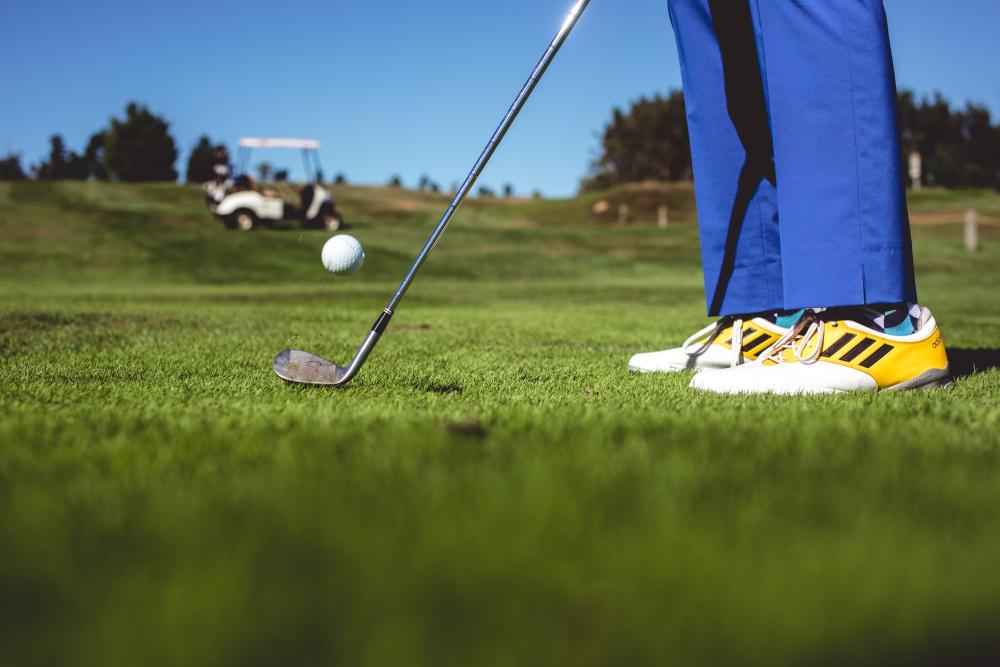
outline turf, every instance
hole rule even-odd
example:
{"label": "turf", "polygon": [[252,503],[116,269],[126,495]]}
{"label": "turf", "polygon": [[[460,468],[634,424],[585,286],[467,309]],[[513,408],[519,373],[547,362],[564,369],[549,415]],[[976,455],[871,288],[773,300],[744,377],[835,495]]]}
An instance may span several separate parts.
{"label": "turf", "polygon": [[[690,393],[687,376],[630,376],[623,370],[629,353],[674,343],[705,323],[690,186],[640,187],[568,201],[472,201],[440,244],[364,372],[344,391],[285,386],[270,373],[272,355],[289,344],[345,362],[368,329],[436,218],[441,197],[374,188],[340,188],[341,207],[369,254],[364,272],[346,281],[324,273],[319,262],[322,232],[228,233],[203,210],[196,188],[29,182],[0,190],[0,664],[498,665],[954,664],[1000,658],[1000,319],[999,197],[986,192],[926,192],[912,202],[921,298],[940,318],[959,378],[951,391],[821,398],[721,398]],[[984,211],[981,252],[963,251],[959,218],[968,205]],[[600,197],[633,203],[635,224],[621,229],[591,212]],[[671,227],[655,226],[658,202],[671,204]]]}

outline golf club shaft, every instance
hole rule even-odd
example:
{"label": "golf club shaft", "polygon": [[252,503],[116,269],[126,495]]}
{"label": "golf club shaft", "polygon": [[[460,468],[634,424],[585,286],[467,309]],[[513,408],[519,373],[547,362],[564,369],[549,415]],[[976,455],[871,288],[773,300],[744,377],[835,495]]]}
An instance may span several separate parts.
{"label": "golf club shaft", "polygon": [[476,182],[533,91],[576,24],[591,0],[577,0],[559,31],[553,39],[517,96],[470,172],[414,262],[394,295],[385,309],[385,325],[390,317],[412,283],[416,275],[446,229],[460,206],[472,190]]}
{"label": "golf club shaft", "polygon": [[547,48],[458,191],[388,304],[357,351],[348,367],[344,369],[335,385],[342,386],[350,381],[362,367],[388,325],[394,312],[422,266],[451,221],[460,206],[474,187],[476,182],[538,83],[582,15],[591,0],[576,0],[575,4],[565,19],[560,29]]}

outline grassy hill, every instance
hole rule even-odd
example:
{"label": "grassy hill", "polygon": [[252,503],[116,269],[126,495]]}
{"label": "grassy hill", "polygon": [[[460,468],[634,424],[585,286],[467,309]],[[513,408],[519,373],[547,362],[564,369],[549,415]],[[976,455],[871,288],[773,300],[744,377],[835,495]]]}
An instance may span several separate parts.
{"label": "grassy hill", "polygon": [[[333,278],[318,262],[325,232],[291,230],[229,233],[206,212],[197,187],[65,183],[0,184],[0,662],[7,664],[321,664],[372,665],[952,664],[1000,660],[995,630],[1000,619],[1000,256],[1000,198],[995,193],[926,191],[911,201],[921,297],[939,316],[960,377],[952,390],[904,395],[729,399],[690,393],[687,376],[635,378],[624,371],[630,353],[674,344],[705,323],[691,187],[648,184],[566,200],[470,201],[435,251],[369,364],[347,390],[325,391],[285,386],[269,370],[274,354],[290,344],[343,362],[350,356],[419,249],[447,201],[442,196],[372,187],[337,188],[340,207],[367,251],[366,269],[352,279]],[[970,205],[981,213],[983,249],[973,254],[962,249],[961,215]],[[631,206],[633,225],[615,224],[618,204]],[[656,227],[656,208],[670,206],[670,228]]]}

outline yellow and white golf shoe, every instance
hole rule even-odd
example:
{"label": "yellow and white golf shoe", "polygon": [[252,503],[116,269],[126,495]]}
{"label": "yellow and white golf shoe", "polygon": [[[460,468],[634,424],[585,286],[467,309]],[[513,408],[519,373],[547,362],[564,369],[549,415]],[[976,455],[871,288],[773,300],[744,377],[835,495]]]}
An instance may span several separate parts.
{"label": "yellow and white golf shoe", "polygon": [[806,311],[798,323],[752,363],[733,368],[699,374],[690,382],[691,387],[702,391],[731,394],[808,394],[887,390],[898,391],[946,386],[952,383],[947,356],[941,333],[930,310],[920,307],[916,333],[905,336],[888,335],[843,317],[845,310]]}
{"label": "yellow and white golf shoe", "polygon": [[695,333],[680,347],[662,351],[636,354],[629,360],[629,370],[636,373],[673,372],[681,371],[730,368],[756,359],[759,354],[769,348],[790,330],[762,318],[745,319],[730,317],[723,317],[715,323]]}

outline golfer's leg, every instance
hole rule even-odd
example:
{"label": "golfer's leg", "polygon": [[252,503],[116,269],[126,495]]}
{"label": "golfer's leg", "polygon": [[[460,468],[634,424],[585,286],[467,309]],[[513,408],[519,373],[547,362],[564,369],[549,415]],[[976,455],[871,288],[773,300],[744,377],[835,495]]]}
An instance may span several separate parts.
{"label": "golfer's leg", "polygon": [[846,306],[917,301],[897,133],[895,83],[885,15],[881,0],[752,0],[759,15],[774,140],[785,308]]}
{"label": "golfer's leg", "polygon": [[827,308],[821,312],[805,311],[797,327],[762,356],[782,363],[747,365],[694,377],[690,385],[698,390],[724,393],[804,394],[888,390],[896,391],[943,386],[950,382],[948,359],[936,321],[928,309],[917,306],[896,128],[895,87],[884,12],[880,0],[749,0],[758,12],[774,141],[785,307]]}
{"label": "golfer's leg", "polygon": [[669,10],[677,41],[686,102],[693,162],[706,296],[710,315],[737,315],[783,309],[779,238],[771,152],[771,139],[749,4],[744,0],[669,0]]}

